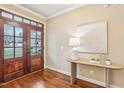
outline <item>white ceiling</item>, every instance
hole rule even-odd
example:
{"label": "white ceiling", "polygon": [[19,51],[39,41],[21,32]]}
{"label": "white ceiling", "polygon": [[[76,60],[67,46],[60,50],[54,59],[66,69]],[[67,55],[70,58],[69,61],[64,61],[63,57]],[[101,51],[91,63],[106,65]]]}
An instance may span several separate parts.
{"label": "white ceiling", "polygon": [[48,17],[58,12],[68,8],[74,5],[68,4],[24,4],[21,6],[25,6],[24,7],[29,9],[33,11],[43,15],[43,16]]}
{"label": "white ceiling", "polygon": [[69,11],[74,10],[72,9],[78,8],[85,5],[81,4],[22,4],[20,5],[15,5],[21,8],[29,11],[40,16],[44,17],[45,18],[49,18],[57,16]]}

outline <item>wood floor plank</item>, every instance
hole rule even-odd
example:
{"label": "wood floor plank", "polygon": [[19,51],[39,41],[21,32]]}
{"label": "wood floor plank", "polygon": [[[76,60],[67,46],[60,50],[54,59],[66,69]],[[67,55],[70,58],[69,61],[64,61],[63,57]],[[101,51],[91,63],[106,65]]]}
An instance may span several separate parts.
{"label": "wood floor plank", "polygon": [[77,80],[75,84],[71,85],[70,84],[70,77],[61,73],[48,69],[44,69],[46,70],[41,70],[37,72],[21,78],[15,80],[4,84],[5,85],[1,85],[0,88],[101,88],[101,86],[94,84],[84,81],[80,80]]}

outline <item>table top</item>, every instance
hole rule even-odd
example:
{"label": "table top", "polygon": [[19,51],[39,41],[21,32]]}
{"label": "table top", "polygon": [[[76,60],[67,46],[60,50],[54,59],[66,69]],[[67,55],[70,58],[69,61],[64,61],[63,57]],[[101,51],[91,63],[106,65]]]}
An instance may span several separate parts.
{"label": "table top", "polygon": [[124,69],[124,66],[111,62],[113,63],[110,65],[102,64],[94,63],[90,63],[90,60],[86,59],[72,60],[68,58],[67,61],[70,62],[80,64],[92,66],[103,68],[116,69],[116,70],[123,69]]}

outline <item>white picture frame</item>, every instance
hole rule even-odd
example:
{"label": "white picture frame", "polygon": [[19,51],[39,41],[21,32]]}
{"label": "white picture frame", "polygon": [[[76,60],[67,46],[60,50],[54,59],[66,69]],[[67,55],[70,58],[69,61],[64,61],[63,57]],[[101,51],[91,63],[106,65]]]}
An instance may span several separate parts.
{"label": "white picture frame", "polygon": [[108,43],[107,39],[108,37],[107,26],[107,22],[95,22],[97,23],[93,23],[82,25],[78,25],[77,28],[77,34],[80,39],[81,43],[79,47],[77,47],[78,51],[78,52],[89,53],[98,53],[102,54],[100,53],[107,54],[108,52]]}

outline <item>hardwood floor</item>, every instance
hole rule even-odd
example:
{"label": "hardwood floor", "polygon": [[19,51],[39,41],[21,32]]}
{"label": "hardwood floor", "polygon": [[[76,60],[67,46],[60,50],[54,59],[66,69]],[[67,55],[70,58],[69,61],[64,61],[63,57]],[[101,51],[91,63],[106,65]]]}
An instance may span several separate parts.
{"label": "hardwood floor", "polygon": [[102,87],[85,81],[80,80],[76,80],[78,81],[74,84],[72,85],[70,85],[70,77],[68,76],[55,71],[53,71],[49,69],[44,69],[46,70],[41,70],[35,73],[25,76],[15,80],[9,82],[4,84],[5,85],[1,85],[0,88],[97,88]]}

